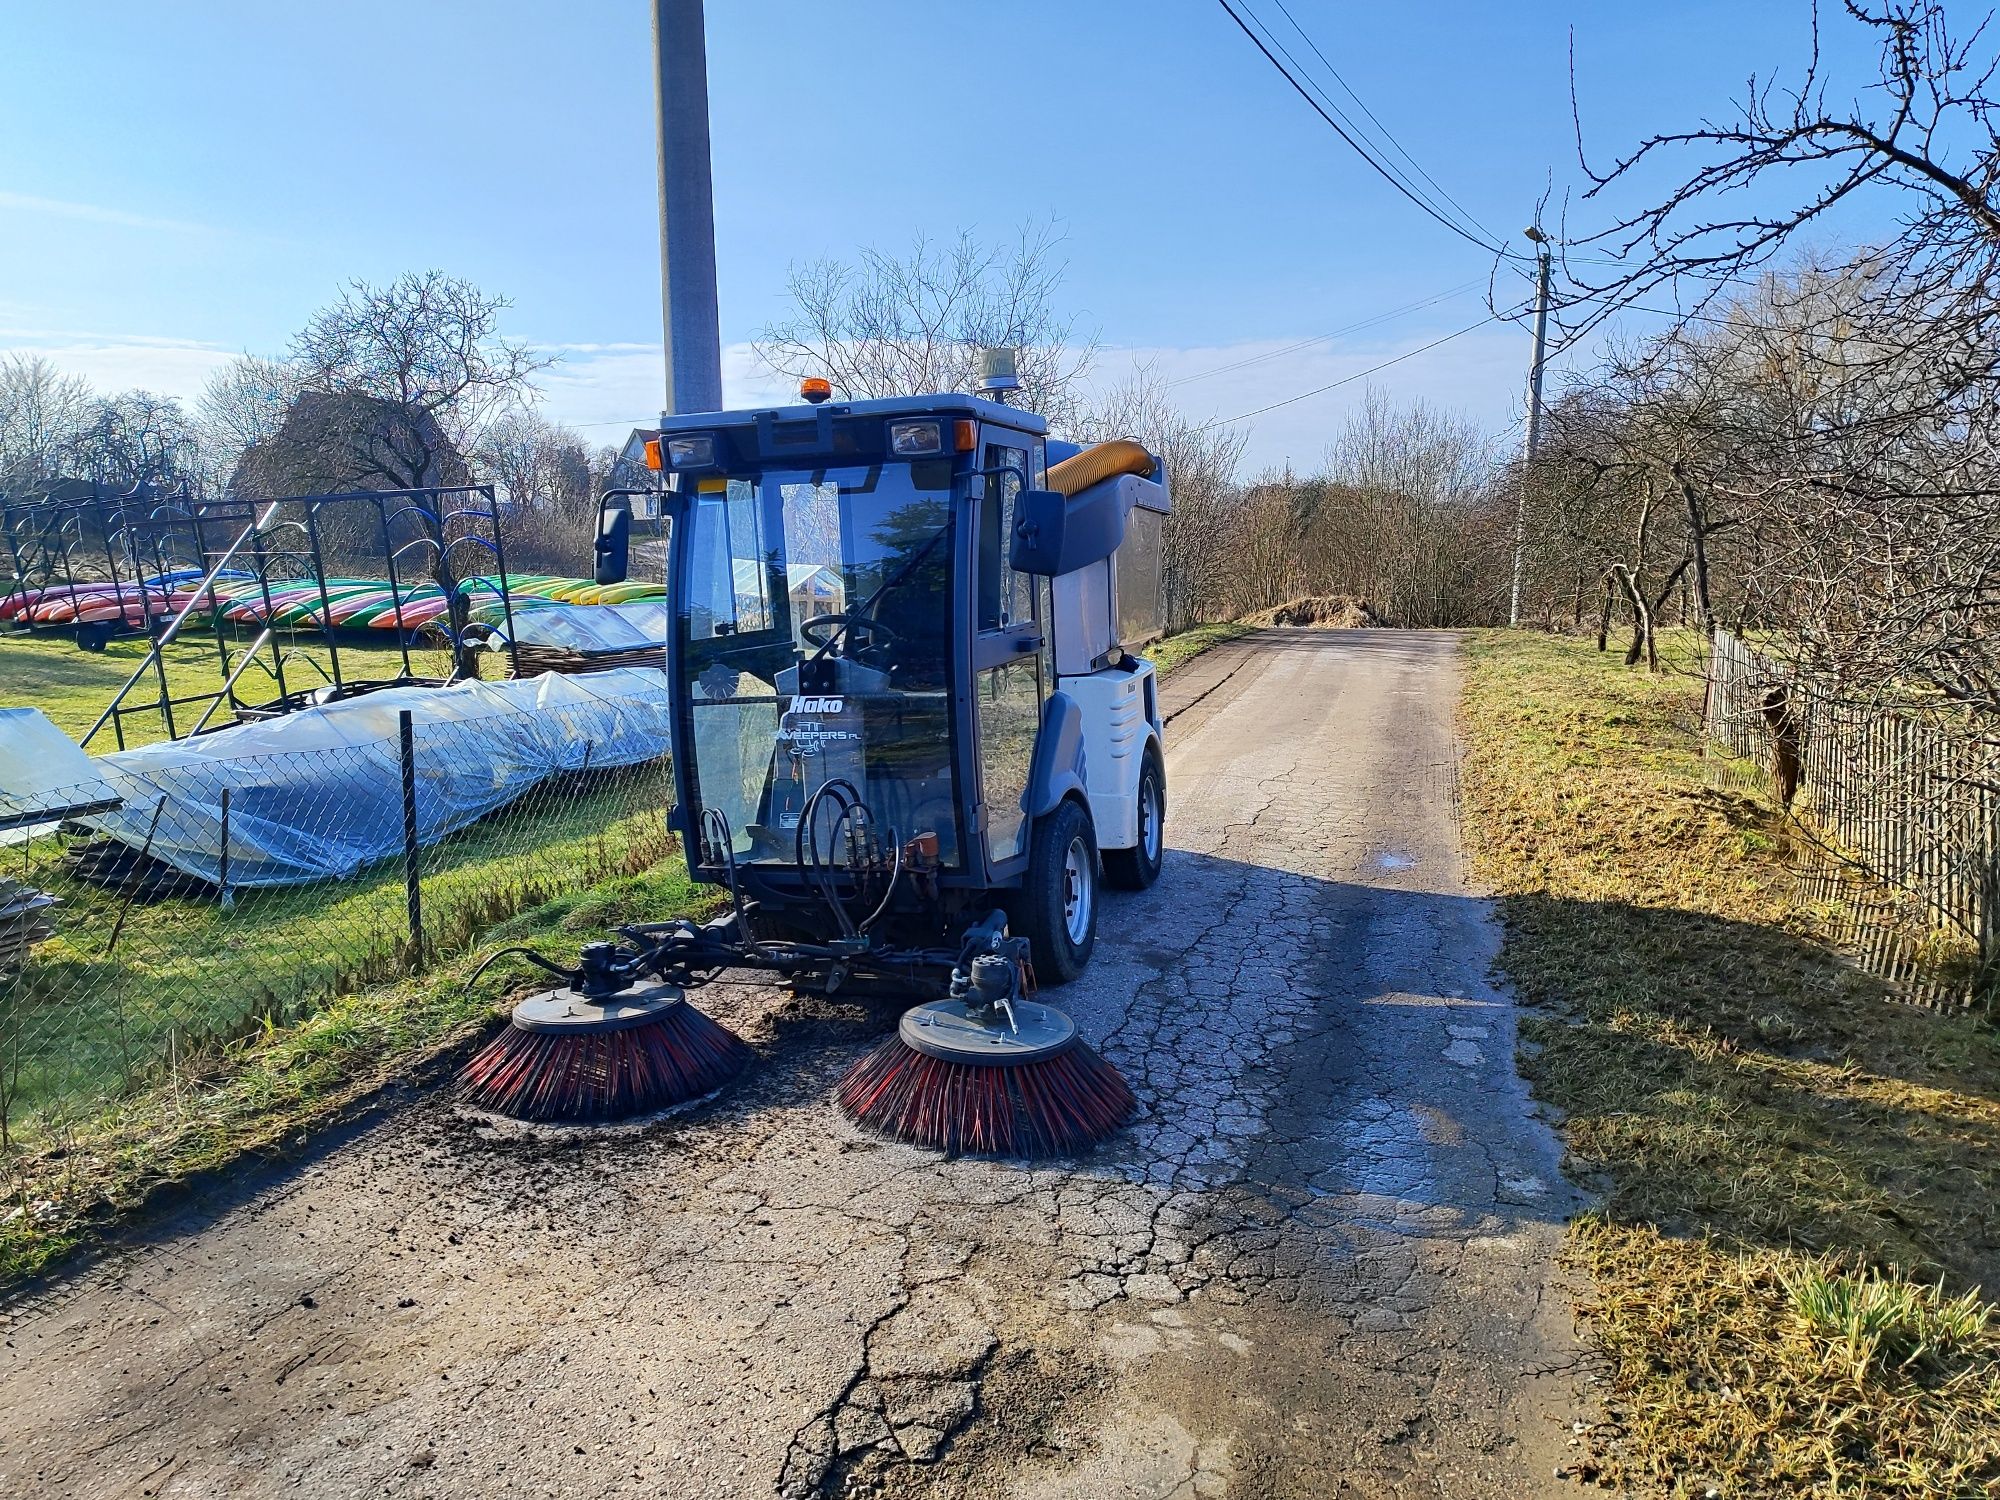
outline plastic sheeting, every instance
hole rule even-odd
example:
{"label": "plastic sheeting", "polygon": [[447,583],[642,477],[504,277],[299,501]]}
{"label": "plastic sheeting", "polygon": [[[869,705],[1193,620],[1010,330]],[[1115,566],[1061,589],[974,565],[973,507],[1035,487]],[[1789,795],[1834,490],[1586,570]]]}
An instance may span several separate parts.
{"label": "plastic sheeting", "polygon": [[98,764],[37,708],[0,708],[0,798],[25,801],[43,801],[77,786],[96,781]]}
{"label": "plastic sheeting", "polygon": [[398,688],[175,742],[123,751],[97,758],[93,768],[125,805],[81,821],[135,849],[149,846],[153,857],[210,884],[221,883],[222,790],[230,788],[228,885],[273,886],[347,877],[404,849],[399,712],[412,713],[418,838],[426,846],[508,804],[551,775],[642,764],[669,753],[670,713],[666,678],[657,670],[621,669],[580,676],[547,675],[516,681],[471,681],[444,688]]}
{"label": "plastic sheeting", "polygon": [[[584,655],[664,647],[668,625],[668,611],[663,601],[614,605],[578,605],[516,612],[514,619],[515,642],[520,645],[571,651]],[[504,631],[497,623],[494,630],[495,644],[504,639]]]}

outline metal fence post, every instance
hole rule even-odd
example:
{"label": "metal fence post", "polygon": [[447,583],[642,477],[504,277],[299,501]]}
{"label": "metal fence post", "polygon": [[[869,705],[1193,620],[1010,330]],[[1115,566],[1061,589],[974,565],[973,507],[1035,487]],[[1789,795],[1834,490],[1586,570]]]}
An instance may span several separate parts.
{"label": "metal fence post", "polygon": [[407,912],[413,961],[421,964],[423,944],[421,901],[421,877],[416,796],[413,726],[411,712],[404,710],[398,714],[402,789],[405,877]]}
{"label": "metal fence post", "polygon": [[144,879],[154,841],[164,810],[167,798],[164,792],[157,800],[138,859],[125,886],[124,899],[103,954],[107,960],[114,951]]}
{"label": "metal fence post", "polygon": [[233,909],[234,901],[229,888],[230,864],[230,829],[232,788],[225,785],[220,792],[220,826],[218,856],[218,903],[221,910],[226,911]]}

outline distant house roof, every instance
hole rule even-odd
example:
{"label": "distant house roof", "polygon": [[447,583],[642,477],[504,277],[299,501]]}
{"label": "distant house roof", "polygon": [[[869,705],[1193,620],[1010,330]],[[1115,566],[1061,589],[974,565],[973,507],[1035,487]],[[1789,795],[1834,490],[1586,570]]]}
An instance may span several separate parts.
{"label": "distant house roof", "polygon": [[470,468],[436,418],[424,410],[356,393],[305,391],[292,402],[277,433],[252,447],[242,456],[228,485],[233,496],[265,498],[356,490],[393,489],[408,481],[424,485],[454,485],[470,482]]}
{"label": "distant house roof", "polygon": [[[787,564],[787,593],[796,593],[815,582],[821,583],[830,591],[838,592],[842,586],[838,572],[826,565],[802,564]],[[734,587],[740,593],[756,592],[760,587],[763,565],[754,560],[738,559],[733,562]]]}

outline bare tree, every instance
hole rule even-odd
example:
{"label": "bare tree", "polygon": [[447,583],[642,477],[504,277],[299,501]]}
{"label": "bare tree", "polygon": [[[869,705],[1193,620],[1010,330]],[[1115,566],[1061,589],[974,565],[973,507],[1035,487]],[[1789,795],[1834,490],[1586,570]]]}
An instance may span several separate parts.
{"label": "bare tree", "polygon": [[84,420],[67,445],[63,458],[64,473],[106,488],[124,489],[142,482],[157,483],[169,488],[199,489],[203,479],[199,433],[177,400],[138,389],[91,400]]}
{"label": "bare tree", "polygon": [[1231,598],[1225,568],[1231,535],[1230,516],[1240,492],[1235,477],[1248,436],[1245,429],[1194,420],[1175,406],[1157,369],[1146,364],[1096,398],[1074,431],[1082,441],[1097,442],[1126,437],[1139,441],[1162,458],[1173,506],[1163,529],[1162,592],[1168,629],[1176,631],[1200,620],[1221,616]]}
{"label": "bare tree", "polygon": [[195,419],[201,435],[204,459],[214,472],[214,489],[221,490],[248,450],[275,437],[302,387],[302,373],[293,363],[243,353],[211,375],[195,405]]}
{"label": "bare tree", "polygon": [[573,571],[581,568],[589,555],[595,515],[596,474],[589,451],[577,433],[525,409],[509,412],[489,423],[471,459],[477,475],[504,490],[504,538],[510,565]]}
{"label": "bare tree", "polygon": [[[432,271],[406,274],[383,288],[352,282],[336,302],[318,312],[293,342],[291,354],[303,391],[357,398],[344,404],[345,422],[330,420],[320,438],[346,441],[353,482],[412,488],[441,483],[448,449],[465,451],[489,416],[532,397],[531,377],[554,361],[500,335],[499,316],[511,303],[460,279]],[[385,410],[401,420],[382,420]]]}
{"label": "bare tree", "polygon": [[[1592,182],[1585,203],[1685,160],[1685,177],[1649,205],[1568,241],[1569,251],[1610,254],[1613,269],[1600,271],[1582,254],[1564,261],[1570,292],[1562,299],[1573,327],[1589,326],[1654,293],[1683,296],[1691,314],[1703,313],[1795,246],[1797,234],[1839,206],[1865,195],[1887,198],[1899,230],[1873,257],[1873,272],[1883,295],[1937,300],[1985,320],[1994,316],[1988,289],[2000,241],[2000,142],[1991,130],[1995,68],[1982,20],[1963,38],[1950,31],[1943,0],[1841,0],[1840,11],[1877,40],[1879,67],[1871,89],[1836,103],[1820,47],[1820,9],[1814,4],[1812,39],[1802,74],[1794,84],[1752,75],[1734,118],[1649,137],[1599,172],[1584,158],[1580,116],[1577,148]],[[1744,189],[1784,182],[1774,208],[1742,207]]]}
{"label": "bare tree", "polygon": [[18,490],[38,486],[59,476],[78,436],[90,419],[91,389],[81,378],[64,374],[44,355],[15,353],[0,359],[0,490]]}
{"label": "bare tree", "polygon": [[1367,606],[1372,617],[1405,626],[1432,627],[1482,623],[1492,619],[1504,586],[1504,530],[1486,442],[1469,423],[1420,402],[1401,405],[1373,390],[1327,450],[1322,471],[1302,478],[1288,470],[1263,475],[1244,490],[1226,529],[1231,539],[1226,568],[1234,613],[1268,609],[1303,597],[1348,599]]}
{"label": "bare tree", "polygon": [[[1595,177],[1589,199],[1681,162],[1686,174],[1646,207],[1572,242],[1613,254],[1621,263],[1592,281],[1587,264],[1571,264],[1570,323],[1580,327],[1643,295],[1679,295],[1691,317],[1642,352],[1647,388],[1626,387],[1624,440],[1681,504],[1695,612],[1711,627],[1725,606],[1775,632],[1772,645],[1856,699],[1911,702],[1930,695],[2000,710],[2000,653],[1991,628],[2000,534],[2000,306],[2000,138],[1993,134],[1995,58],[1983,22],[1961,37],[1948,26],[1943,0],[1844,0],[1839,14],[1879,43],[1873,87],[1837,103],[1815,32],[1798,82],[1752,81],[1735,117],[1649,138]],[[1875,243],[1765,274],[1838,204],[1876,197],[1894,216]]]}
{"label": "bare tree", "polygon": [[786,284],[792,311],[765,328],[754,347],[765,364],[786,377],[825,376],[845,398],[864,398],[973,389],[978,351],[989,346],[1018,348],[1023,405],[1047,418],[1054,428],[1070,428],[1082,412],[1082,382],[1095,358],[1094,339],[1077,340],[1073,321],[1059,312],[1056,299],[1064,275],[1052,226],[1030,226],[1008,246],[984,245],[967,232],[944,246],[920,235],[904,255],[866,248],[853,264],[824,258],[792,267]]}
{"label": "bare tree", "polygon": [[1370,598],[1396,623],[1414,626],[1457,626],[1485,619],[1500,591],[1499,561],[1490,545],[1493,466],[1487,442],[1471,423],[1419,401],[1398,405],[1372,387],[1327,454],[1325,486],[1317,505],[1329,513],[1317,526],[1307,516],[1303,534],[1320,544],[1314,592],[1359,594]]}

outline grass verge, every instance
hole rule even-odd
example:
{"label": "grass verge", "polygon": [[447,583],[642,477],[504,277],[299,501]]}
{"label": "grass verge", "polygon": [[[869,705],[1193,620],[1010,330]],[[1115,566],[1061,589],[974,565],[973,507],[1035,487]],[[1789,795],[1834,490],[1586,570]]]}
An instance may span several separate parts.
{"label": "grass verge", "polygon": [[1165,675],[1189,660],[1215,646],[1251,633],[1253,627],[1235,621],[1195,625],[1153,643],[1142,654],[1154,663],[1158,674]]}
{"label": "grass verge", "polygon": [[1818,920],[1794,901],[1786,822],[1766,800],[1706,784],[1696,720],[1699,686],[1692,640],[1668,643],[1677,671],[1650,677],[1571,639],[1494,632],[1471,637],[1464,704],[1467,839],[1480,872],[1498,891],[1507,934],[1502,965],[1525,1003],[1523,1067],[1539,1096],[1562,1110],[1572,1168],[1601,1188],[1604,1206],[1572,1229],[1568,1254],[1590,1283],[1578,1311],[1609,1366],[1616,1439],[1580,1470],[1607,1484],[1650,1484],[1671,1495],[1971,1497],[2000,1488],[2000,1321],[1980,1289],[2000,1291],[2000,1038],[1984,1019],[1902,1007],[1832,950]]}
{"label": "grass verge", "polygon": [[[346,880],[240,891],[227,911],[209,894],[128,904],[120,894],[69,877],[61,861],[61,840],[43,837],[9,860],[9,873],[62,896],[57,935],[39,946],[23,977],[0,987],[0,1121],[19,1136],[42,1114],[62,1115],[71,1100],[100,1098],[153,1075],[172,1054],[216,1037],[308,1014],[327,998],[389,979],[412,968],[403,862],[387,860]],[[673,845],[664,820],[672,783],[664,764],[592,776],[551,778],[511,805],[425,850],[421,891],[427,946],[445,951],[462,947],[488,924],[595,881],[652,867]]]}
{"label": "grass verge", "polygon": [[489,929],[479,948],[446,960],[419,976],[341,996],[293,1026],[274,1027],[185,1061],[170,1077],[64,1127],[58,1139],[8,1163],[8,1205],[0,1215],[0,1289],[36,1275],[162,1190],[249,1158],[281,1157],[384,1085],[470,1043],[493,1017],[497,1002],[546,981],[546,975],[516,959],[501,959],[472,994],[464,982],[481,957],[510,944],[546,942],[559,951],[614,924],[704,913],[717,905],[713,892],[691,883],[675,849],[648,870],[554,899]]}

